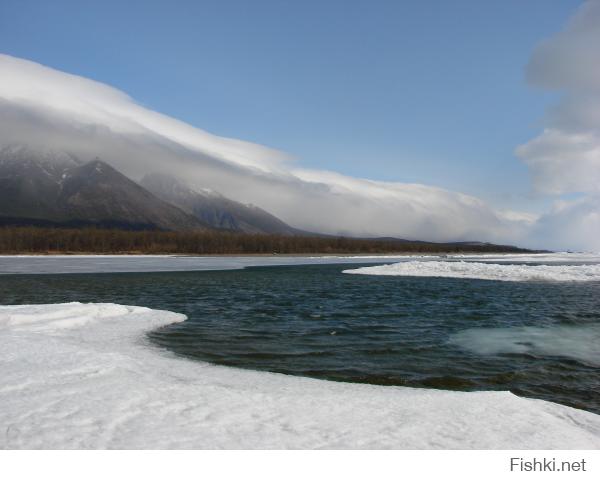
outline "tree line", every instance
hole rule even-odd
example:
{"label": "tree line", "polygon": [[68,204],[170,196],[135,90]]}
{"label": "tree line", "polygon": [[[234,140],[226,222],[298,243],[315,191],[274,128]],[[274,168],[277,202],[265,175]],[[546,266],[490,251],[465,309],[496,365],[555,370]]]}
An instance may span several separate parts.
{"label": "tree line", "polygon": [[390,239],[361,239],[345,237],[321,236],[298,236],[259,234],[251,234],[223,231],[174,232],[164,231],[139,231],[93,228],[70,229],[65,228],[17,227],[0,227],[0,254],[94,253],[99,254],[193,254],[201,255],[210,254],[367,254],[390,253],[482,253],[508,252],[512,253],[528,251],[514,247],[485,244],[469,244],[413,242]]}

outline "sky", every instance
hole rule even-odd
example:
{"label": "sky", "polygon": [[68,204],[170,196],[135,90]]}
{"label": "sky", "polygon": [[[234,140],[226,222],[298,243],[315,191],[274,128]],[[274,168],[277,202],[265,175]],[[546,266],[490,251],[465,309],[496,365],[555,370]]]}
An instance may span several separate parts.
{"label": "sky", "polygon": [[[0,100],[6,99],[0,143],[20,134],[48,138],[38,133],[50,125],[55,136],[91,154],[91,145],[132,159],[121,167],[138,177],[142,168],[131,142],[148,157],[161,156],[186,173],[193,162],[220,190],[243,201],[253,201],[299,226],[352,234],[389,234],[436,239],[501,239],[535,246],[543,239],[553,246],[600,249],[600,244],[588,239],[600,232],[600,202],[596,185],[600,185],[600,120],[595,113],[600,89],[599,61],[594,46],[600,43],[600,2],[528,0],[431,2],[373,1],[288,2],[284,1],[110,2],[36,2],[3,0],[0,4],[0,47],[4,84],[0,83]],[[24,110],[37,103],[36,122],[25,124]],[[73,130],[74,118],[85,127],[86,143],[82,141],[82,128]],[[106,126],[114,135],[109,135],[89,126]],[[176,151],[167,141],[184,147],[187,152]],[[351,221],[363,221],[360,232]]]}
{"label": "sky", "polygon": [[531,190],[526,167],[514,156],[514,147],[532,136],[550,95],[530,90],[523,71],[535,44],[559,30],[580,2],[572,0],[434,1],[288,1],[274,0],[142,1],[114,2],[3,0],[0,4],[0,51],[105,83],[131,94],[141,104],[216,134],[268,145],[294,155],[302,165],[377,180],[426,183],[472,194],[505,208],[524,208],[537,212],[547,207],[547,200]]}

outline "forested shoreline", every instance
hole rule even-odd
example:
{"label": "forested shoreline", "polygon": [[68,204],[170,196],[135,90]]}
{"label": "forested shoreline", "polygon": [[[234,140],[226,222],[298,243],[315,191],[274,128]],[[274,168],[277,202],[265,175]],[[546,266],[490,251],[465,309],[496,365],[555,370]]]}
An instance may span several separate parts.
{"label": "forested shoreline", "polygon": [[219,254],[368,254],[391,253],[493,253],[498,252],[507,253],[530,252],[516,247],[487,244],[469,244],[413,242],[393,239],[362,239],[343,237],[315,236],[295,236],[237,233],[222,231],[176,232],[158,231],[138,231],[92,228],[75,229],[28,227],[1,227],[0,232],[0,254],[46,254],[59,253],[74,254],[81,253],[104,254],[194,254],[198,255]]}

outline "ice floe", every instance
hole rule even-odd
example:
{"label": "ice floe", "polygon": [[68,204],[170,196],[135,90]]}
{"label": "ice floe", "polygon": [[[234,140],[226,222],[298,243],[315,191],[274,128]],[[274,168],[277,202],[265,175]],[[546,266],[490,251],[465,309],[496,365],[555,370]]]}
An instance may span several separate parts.
{"label": "ice floe", "polygon": [[533,253],[511,254],[455,254],[447,255],[446,258],[476,261],[505,262],[533,262],[546,264],[547,263],[596,263],[600,262],[600,254],[596,253],[581,253],[556,252],[552,253]]}
{"label": "ice floe", "polygon": [[529,326],[505,328],[475,328],[462,331],[450,337],[449,342],[466,350],[482,355],[517,354],[524,354],[543,357],[552,356],[570,358],[591,366],[600,366],[600,323],[582,325],[560,325],[544,327],[535,327]]}
{"label": "ice floe", "polygon": [[600,416],[545,401],[521,398],[507,392],[460,392],[340,383],[215,366],[182,358],[150,344],[145,334],[150,330],[185,319],[180,314],[119,305],[74,303],[55,305],[0,306],[0,448],[396,448],[591,449],[600,448]]}
{"label": "ice floe", "polygon": [[273,266],[348,263],[373,263],[373,258],[384,258],[380,261],[398,261],[412,258],[407,256],[367,257],[362,256],[344,257],[317,257],[276,255],[268,256],[186,256],[164,255],[40,255],[36,256],[0,256],[0,274],[44,274],[89,273],[164,272],[226,270],[240,269],[256,266]]}
{"label": "ice floe", "polygon": [[554,265],[502,264],[467,261],[409,261],[398,263],[344,270],[344,273],[353,274],[372,275],[457,278],[508,281],[600,281],[600,264]]}

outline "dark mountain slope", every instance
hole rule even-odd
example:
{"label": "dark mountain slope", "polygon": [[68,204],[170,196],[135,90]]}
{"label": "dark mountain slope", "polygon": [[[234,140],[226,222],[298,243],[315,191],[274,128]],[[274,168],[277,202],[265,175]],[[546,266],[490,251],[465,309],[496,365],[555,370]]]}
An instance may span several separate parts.
{"label": "dark mountain slope", "polygon": [[8,147],[0,150],[0,218],[25,218],[45,220],[57,220],[63,218],[61,208],[58,202],[58,198],[60,191],[58,185],[65,170],[78,166],[74,159],[64,155],[57,155],[50,153],[41,154],[22,147]]}
{"label": "dark mountain slope", "polygon": [[295,229],[259,207],[244,204],[229,199],[215,192],[209,190],[195,191],[177,179],[168,175],[155,173],[145,176],[141,182],[142,186],[160,198],[179,207],[214,228],[250,233],[277,234],[295,235],[305,233]]}
{"label": "dark mountain slope", "polygon": [[92,226],[141,229],[184,230],[206,228],[202,222],[172,205],[159,199],[106,163],[96,160],[82,165],[75,159],[66,155],[50,156],[22,149],[11,148],[0,150],[0,224],[75,226]]}

